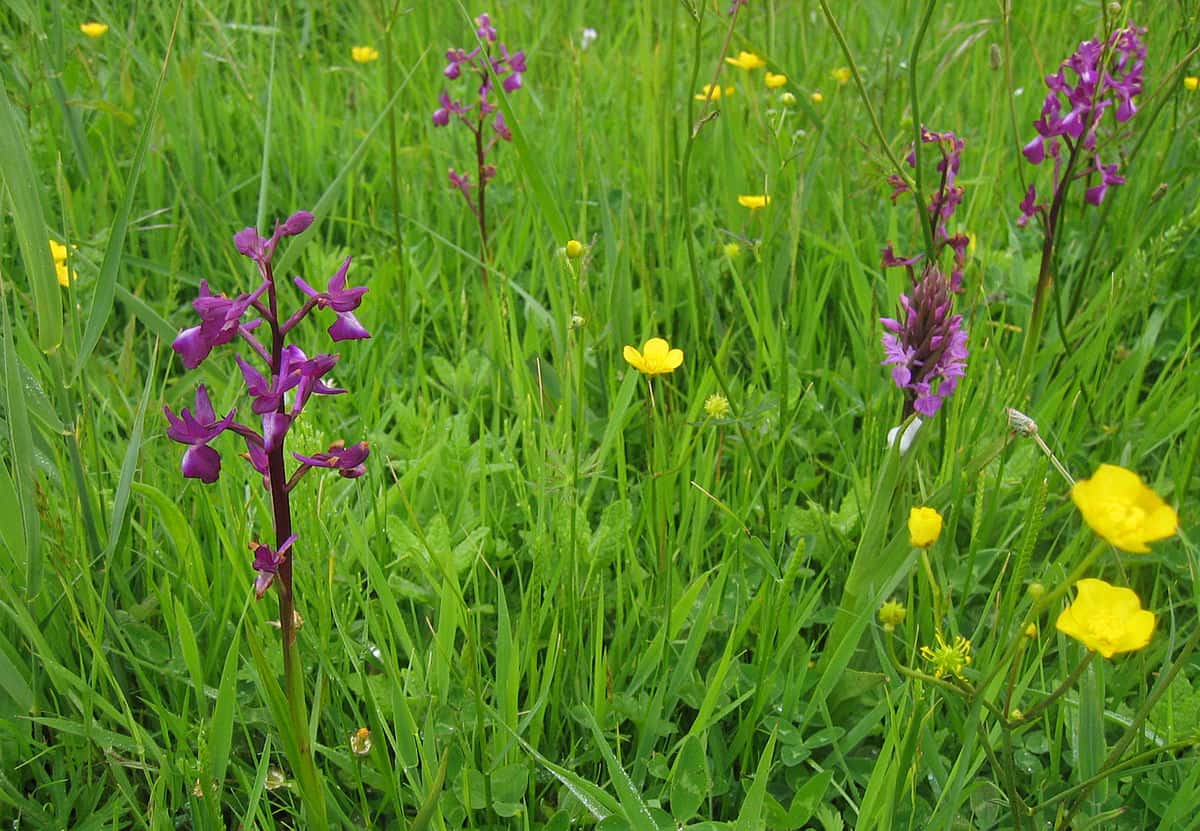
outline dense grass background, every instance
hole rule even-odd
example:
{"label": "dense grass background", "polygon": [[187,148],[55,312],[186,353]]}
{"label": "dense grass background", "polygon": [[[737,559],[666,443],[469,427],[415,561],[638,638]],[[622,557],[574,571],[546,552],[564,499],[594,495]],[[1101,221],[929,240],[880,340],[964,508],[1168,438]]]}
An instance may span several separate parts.
{"label": "dense grass background", "polygon": [[[530,70],[509,103],[525,145],[499,149],[489,290],[482,289],[477,229],[444,175],[472,164],[465,131],[432,129],[445,48],[469,44],[478,8],[318,2],[282,6],[219,1],[138,6],[9,3],[0,15],[7,148],[0,228],[4,385],[0,403],[0,817],[20,828],[299,827],[300,802],[252,651],[279,665],[274,597],[254,603],[248,541],[269,536],[270,508],[231,436],[220,439],[225,471],[214,487],[183,480],[159,408],[185,406],[202,380],[220,409],[246,404],[229,348],[187,374],[168,347],[202,278],[225,294],[252,288],[253,270],[230,243],[236,229],[312,208],[316,230],[284,251],[281,271],[321,284],[349,252],[352,284],[371,287],[359,316],[375,337],[343,346],[337,381],[353,392],[311,404],[291,447],[317,449],[336,437],[372,442],[366,479],[309,478],[297,492],[297,586],[313,731],[334,827],[546,827],[993,828],[1013,827],[1008,792],[1019,791],[1045,828],[1100,763],[1199,621],[1195,522],[1200,406],[1197,302],[1200,96],[1180,83],[1196,71],[1197,3],[1130,3],[1115,14],[1149,27],[1146,90],[1123,146],[1128,180],[1097,210],[1072,203],[1055,288],[1059,298],[1028,393],[1013,379],[1040,256],[1040,236],[1014,224],[1031,169],[1018,154],[1045,95],[1041,78],[1106,23],[1102,3],[1022,2],[1006,21],[1000,2],[937,3],[916,68],[922,122],[965,137],[959,227],[976,238],[960,304],[972,333],[969,375],[905,462],[894,490],[875,500],[902,400],[881,363],[879,315],[891,314],[906,278],[878,268],[881,247],[920,248],[911,201],[888,202],[887,164],[856,91],[830,76],[847,63],[815,2],[750,0],[728,45],[765,55],[798,101],[786,108],[756,73],[725,66],[721,82],[738,88],[695,139],[685,205],[680,180],[691,96],[717,69],[729,20],[723,0],[697,24],[683,3],[499,2],[488,8],[504,42],[528,51]],[[817,679],[851,559],[869,521],[882,525],[890,552],[908,546],[904,520],[913,504],[936,506],[948,524],[931,557],[944,619],[916,568],[893,591],[910,609],[893,651],[912,667],[937,627],[973,638],[977,679],[1014,636],[1029,580],[1055,584],[1094,543],[1059,476],[1031,442],[1007,439],[1006,405],[1031,413],[1054,452],[1077,478],[1106,461],[1137,469],[1181,514],[1182,533],[1145,556],[1105,554],[1094,574],[1135,589],[1160,622],[1149,649],[1092,667],[1082,684],[1012,740],[999,767],[981,748],[1005,738],[952,693],[896,674],[885,634],[874,622],[847,672]],[[1200,766],[1177,742],[1198,730],[1200,665],[1191,657],[1138,731],[1128,755],[1170,743],[1091,791],[1076,827],[1195,828]],[[907,67],[922,3],[862,2],[837,12],[891,147],[902,155],[913,133]],[[1058,685],[1084,654],[1046,620],[1020,665],[1024,707]],[[684,368],[647,386],[620,351],[659,334],[686,351]],[[76,284],[60,292],[45,257],[45,236],[75,244]],[[578,271],[557,251],[570,236],[591,246]],[[351,45],[375,44],[385,59],[360,66],[349,61]],[[707,418],[704,398],[725,389],[731,417]],[[299,335],[309,353],[328,348],[313,321]],[[750,213],[735,198],[770,192],[771,207]],[[367,726],[374,748],[354,755],[349,734]],[[77,30],[88,18],[112,25],[94,41]],[[699,280],[691,280],[685,238],[696,242]]]}

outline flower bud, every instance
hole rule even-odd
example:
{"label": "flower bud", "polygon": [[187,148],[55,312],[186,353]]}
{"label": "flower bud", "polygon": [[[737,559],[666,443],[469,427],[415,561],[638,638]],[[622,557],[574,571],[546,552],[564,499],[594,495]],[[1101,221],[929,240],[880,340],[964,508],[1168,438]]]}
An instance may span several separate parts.
{"label": "flower bud", "polygon": [[1045,586],[1040,582],[1036,581],[1029,584],[1027,591],[1030,597],[1035,601],[1039,600],[1045,593]]}
{"label": "flower bud", "polygon": [[575,239],[571,239],[566,244],[564,250],[567,257],[571,259],[577,259],[583,254],[585,249],[582,243]]}
{"label": "flower bud", "polygon": [[910,512],[908,523],[911,544],[916,548],[928,549],[937,541],[941,534],[943,523],[943,518],[935,509],[927,507],[914,507]]}

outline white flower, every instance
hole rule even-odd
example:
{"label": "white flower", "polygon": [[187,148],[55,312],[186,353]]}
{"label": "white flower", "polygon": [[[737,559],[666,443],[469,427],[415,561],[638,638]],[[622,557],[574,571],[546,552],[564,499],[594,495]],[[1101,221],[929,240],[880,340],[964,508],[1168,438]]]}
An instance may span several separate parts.
{"label": "white flower", "polygon": [[580,43],[581,49],[585,50],[597,39],[598,35],[595,29],[588,27],[583,30]]}

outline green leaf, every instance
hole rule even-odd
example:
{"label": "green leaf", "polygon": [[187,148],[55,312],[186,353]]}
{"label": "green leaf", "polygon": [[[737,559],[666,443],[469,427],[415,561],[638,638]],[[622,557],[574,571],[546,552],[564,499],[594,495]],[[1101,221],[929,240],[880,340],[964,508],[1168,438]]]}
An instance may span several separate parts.
{"label": "green leaf", "polygon": [[117,488],[113,500],[113,505],[109,529],[109,539],[105,557],[110,556],[115,550],[121,535],[129,500],[133,480],[140,454],[146,411],[157,369],[157,359],[158,353],[157,344],[152,354],[142,396],[133,422]]}
{"label": "green leaf", "polygon": [[7,297],[0,291],[0,347],[3,353],[0,362],[4,369],[3,397],[7,418],[8,436],[11,453],[12,477],[20,513],[24,544],[23,551],[13,553],[16,560],[24,559],[25,590],[28,597],[36,594],[40,586],[42,565],[41,556],[41,521],[35,502],[34,460],[33,445],[25,399],[8,310]]}
{"label": "green leaf", "polygon": [[609,745],[590,710],[584,709],[587,725],[590,729],[596,746],[604,760],[625,817],[633,831],[657,831],[657,825],[646,803]]}
{"label": "green leaf", "polygon": [[735,831],[758,831],[764,827],[763,819],[764,799],[776,742],[776,735],[772,733],[761,757],[754,777],[738,816],[735,826]]}
{"label": "green leaf", "polygon": [[704,738],[696,735],[689,735],[682,743],[672,768],[670,776],[670,805],[673,816],[678,822],[689,819],[697,814],[700,806],[708,795],[712,784],[709,770]]}
{"label": "green leaf", "polygon": [[218,795],[223,786],[230,753],[235,713],[237,709],[236,681],[240,662],[239,650],[241,626],[234,630],[233,639],[228,648],[212,717],[208,744],[211,762],[211,779],[218,783]]}

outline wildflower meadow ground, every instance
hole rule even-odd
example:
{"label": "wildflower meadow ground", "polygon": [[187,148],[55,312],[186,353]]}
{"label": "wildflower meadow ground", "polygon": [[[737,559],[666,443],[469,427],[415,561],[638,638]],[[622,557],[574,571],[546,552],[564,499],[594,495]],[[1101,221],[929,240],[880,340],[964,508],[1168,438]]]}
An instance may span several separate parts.
{"label": "wildflower meadow ground", "polygon": [[0,17],[0,822],[13,829],[822,829],[1172,829],[1200,827],[1200,570],[1195,539],[1200,443],[1200,6],[1182,2],[709,0],[268,4],[182,1],[138,4],[7,3]]}

